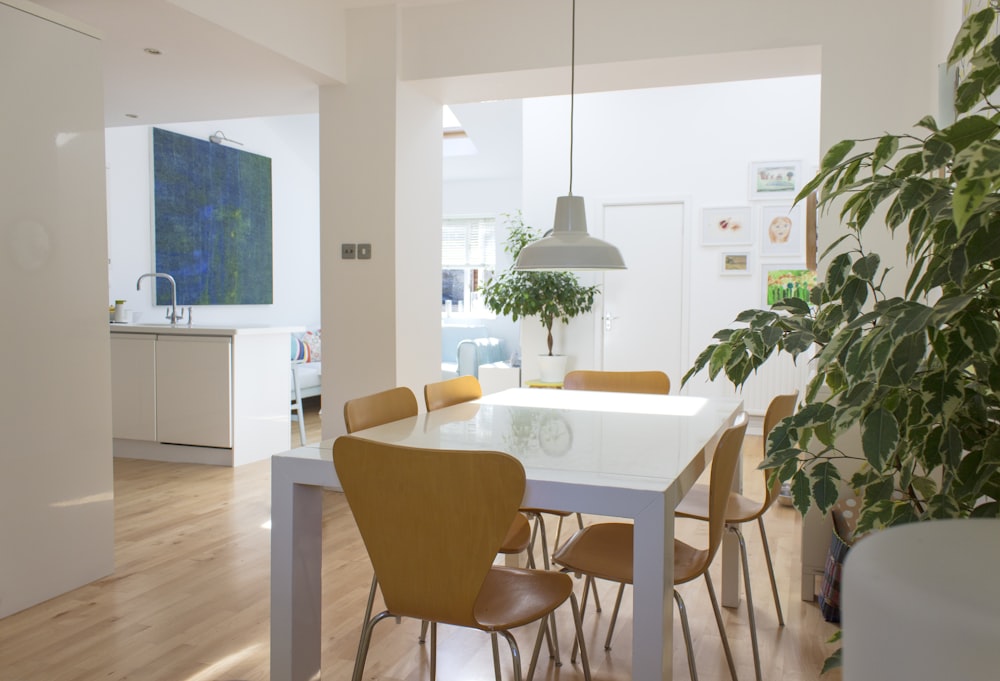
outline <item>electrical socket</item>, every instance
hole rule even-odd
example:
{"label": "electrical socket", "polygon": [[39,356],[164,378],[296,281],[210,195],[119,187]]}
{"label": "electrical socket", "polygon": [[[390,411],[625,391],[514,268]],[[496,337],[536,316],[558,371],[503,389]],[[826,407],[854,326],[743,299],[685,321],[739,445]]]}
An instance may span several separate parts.
{"label": "electrical socket", "polygon": [[371,259],[372,255],[372,247],[370,243],[359,243],[357,246],[357,259]]}
{"label": "electrical socket", "polygon": [[356,244],[350,243],[342,243],[341,250],[342,248],[341,255],[342,259],[356,259]]}

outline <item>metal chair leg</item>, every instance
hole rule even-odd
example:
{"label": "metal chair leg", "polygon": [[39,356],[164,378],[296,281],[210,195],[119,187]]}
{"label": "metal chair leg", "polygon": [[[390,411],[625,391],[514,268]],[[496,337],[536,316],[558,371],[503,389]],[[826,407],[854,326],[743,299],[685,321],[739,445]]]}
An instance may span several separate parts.
{"label": "metal chair leg", "polygon": [[611,642],[618,615],[621,602],[625,586],[623,582],[619,586],[613,611],[607,634],[604,648],[607,650],[611,650]]}
{"label": "metal chair leg", "polygon": [[494,632],[490,634],[493,656],[495,677],[495,681],[501,681],[499,652],[497,634]]}
{"label": "metal chair leg", "polygon": [[[514,674],[515,681],[522,681],[522,672],[519,648],[518,647],[515,639],[508,631],[502,630],[497,633],[505,638],[510,646],[513,664]],[[497,634],[493,634],[494,638]]]}
{"label": "metal chair leg", "polygon": [[762,675],[755,618],[755,610],[753,602],[746,546],[742,533],[737,526],[727,526],[728,530],[734,534],[738,539],[742,564],[748,618],[750,629],[756,681],[762,681]]}
{"label": "metal chair leg", "polygon": [[367,621],[363,629],[356,656],[355,665],[352,677],[352,681],[361,681],[363,676],[365,664],[369,648],[372,633],[375,625],[381,620],[391,616],[386,610]]}
{"label": "metal chair leg", "polygon": [[683,635],[689,666],[690,674],[692,681],[698,681],[694,654],[693,649],[689,624],[684,602],[676,588],[673,592],[674,599],[677,605],[681,621]]}
{"label": "metal chair leg", "polygon": [[[430,677],[431,681],[436,681],[436,662],[437,654],[436,656],[437,646],[437,622],[430,622],[430,636],[431,642],[430,665]],[[359,678],[357,681],[361,681]]]}
{"label": "metal chair leg", "polygon": [[717,624],[730,672],[733,681],[738,681],[732,652],[724,626],[720,607],[709,572],[705,570],[704,575]]}
{"label": "metal chair leg", "polygon": [[784,621],[772,560],[764,524],[763,520],[763,516],[758,516],[757,521],[760,532],[770,579],[771,585],[779,626],[784,626]]}

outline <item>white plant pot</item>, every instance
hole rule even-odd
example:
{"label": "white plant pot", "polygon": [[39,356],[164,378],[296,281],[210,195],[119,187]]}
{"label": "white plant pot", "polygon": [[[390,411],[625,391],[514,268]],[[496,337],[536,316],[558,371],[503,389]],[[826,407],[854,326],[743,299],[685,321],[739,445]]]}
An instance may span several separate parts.
{"label": "white plant pot", "polygon": [[567,357],[563,355],[542,355],[538,356],[539,378],[542,382],[555,383],[562,382],[566,374],[566,370]]}

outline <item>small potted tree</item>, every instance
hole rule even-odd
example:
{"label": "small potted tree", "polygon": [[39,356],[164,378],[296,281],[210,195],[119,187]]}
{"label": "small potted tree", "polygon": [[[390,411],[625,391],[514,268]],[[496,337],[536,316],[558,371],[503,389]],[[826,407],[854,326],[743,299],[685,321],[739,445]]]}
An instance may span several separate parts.
{"label": "small potted tree", "polygon": [[[481,287],[483,301],[487,308],[497,314],[509,315],[514,320],[537,316],[547,333],[547,354],[539,356],[540,380],[547,382],[559,382],[564,378],[566,357],[552,354],[553,343],[552,326],[557,319],[564,323],[577,316],[591,311],[599,286],[583,286],[572,272],[518,271],[512,266],[495,274]],[[515,263],[523,247],[542,237],[541,232],[524,223],[521,212],[506,216],[509,230],[504,249]]]}

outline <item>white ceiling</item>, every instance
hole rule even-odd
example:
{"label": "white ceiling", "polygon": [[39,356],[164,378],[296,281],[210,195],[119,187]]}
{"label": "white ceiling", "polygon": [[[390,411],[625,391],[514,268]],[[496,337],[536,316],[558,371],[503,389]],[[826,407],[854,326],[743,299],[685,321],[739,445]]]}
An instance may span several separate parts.
{"label": "white ceiling", "polygon": [[[187,11],[169,0],[35,0],[35,3],[95,28],[102,38],[105,94],[105,120],[108,127],[307,113],[318,111],[318,84],[332,81],[329,77]],[[386,4],[413,5],[432,4],[443,0],[334,0],[339,8]],[[143,51],[151,46],[163,53],[153,57]],[[246,11],[253,11],[253,4],[245,3]]]}

